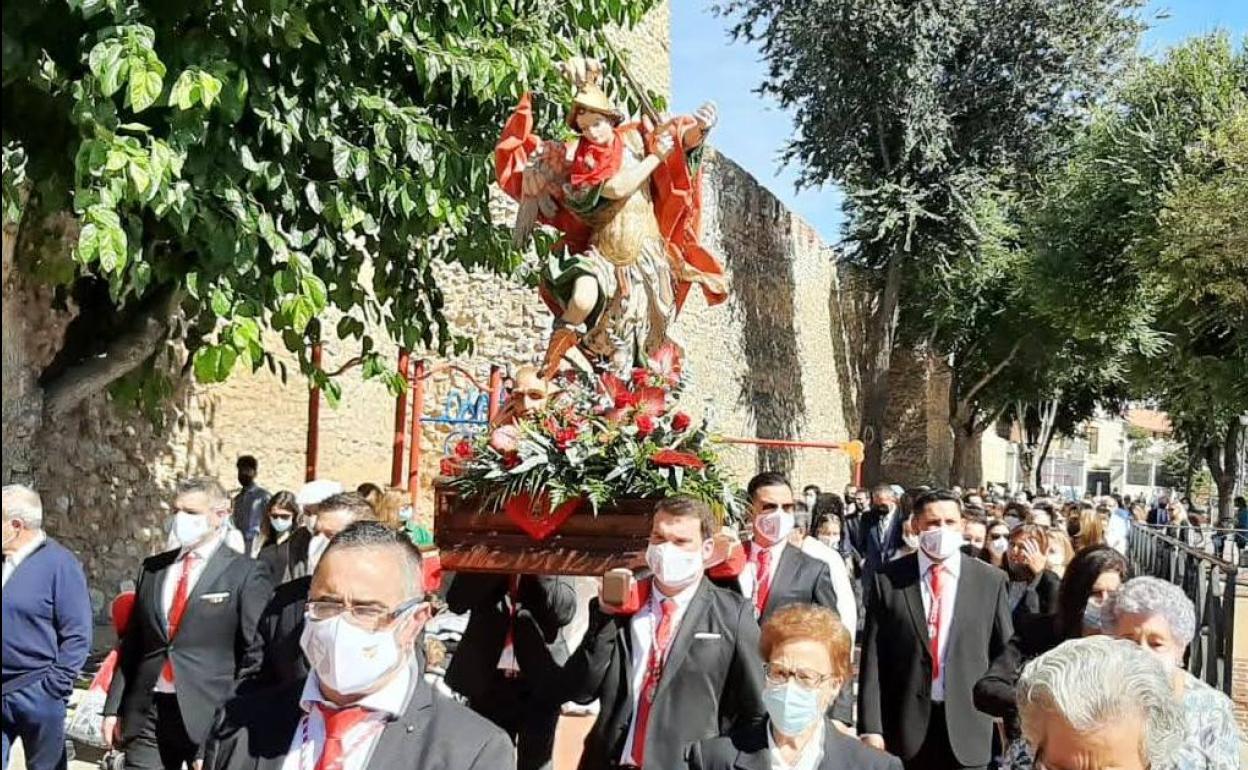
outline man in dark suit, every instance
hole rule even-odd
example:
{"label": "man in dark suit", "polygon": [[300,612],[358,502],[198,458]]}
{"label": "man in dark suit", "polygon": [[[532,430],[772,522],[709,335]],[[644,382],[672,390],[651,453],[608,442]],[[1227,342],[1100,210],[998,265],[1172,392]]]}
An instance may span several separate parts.
{"label": "man in dark suit", "polygon": [[961,553],[961,500],[946,490],[932,490],[915,501],[913,528],[920,536],[920,551],[883,565],[870,582],[865,635],[862,647],[859,696],[859,729],[865,743],[901,756],[908,770],[938,770],[986,767],[991,758],[992,719],[974,709],[972,691],[977,681],[988,671],[990,663],[1003,652],[1013,633],[1004,572]]}
{"label": "man in dark suit", "polygon": [[553,697],[548,685],[568,658],[568,650],[560,631],[572,621],[576,612],[576,592],[570,580],[546,576],[459,573],[453,580],[445,597],[451,613],[471,613],[466,630],[453,655],[445,680],[447,685],[467,698],[472,709],[501,727],[517,741],[519,770],[535,770],[550,766],[561,702]]}
{"label": "man in dark suit", "polygon": [[[240,688],[244,691],[266,688],[301,680],[308,675],[308,663],[300,647],[300,639],[305,625],[305,608],[312,577],[308,575],[293,579],[278,586],[263,612],[258,624],[258,631],[263,647],[262,665],[247,676]],[[374,509],[361,497],[354,493],[340,493],[317,503],[314,542],[327,544],[333,537],[357,521],[377,521]]]}
{"label": "man in dark suit", "polygon": [[358,522],[336,536],[324,552],[313,575],[307,606],[309,619],[302,646],[313,668],[307,679],[234,699],[222,710],[205,754],[204,770],[281,770],[294,760],[294,767],[364,770],[506,770],[516,765],[508,736],[490,722],[439,693],[425,681],[414,650],[418,638],[432,611],[424,595],[420,554],[404,535],[376,522]]}
{"label": "man in dark suit", "polygon": [[266,566],[233,551],[224,544],[223,527],[232,510],[228,496],[216,480],[200,478],[180,483],[174,505],[174,533],[184,547],[145,559],[137,581],[135,610],[120,644],[116,668],[103,711],[105,739],[125,749],[126,768],[180,768],[199,759],[216,710],[231,696],[235,679],[260,666],[261,646],[255,627],[272,590]]}
{"label": "man in dark suit", "polygon": [[646,560],[655,577],[639,584],[638,600],[625,606],[604,603],[602,597],[591,602],[589,624],[585,637],[564,668],[560,699],[585,703],[600,700],[600,715],[586,739],[580,770],[607,770],[635,767],[645,770],[669,770],[682,766],[685,746],[762,718],[762,666],[758,653],[758,630],[751,602],[704,579],[704,566],[712,551],[716,522],[706,504],[679,496],[659,502],[654,515]]}
{"label": "man in dark suit", "polygon": [[[795,497],[786,476],[775,472],[764,472],[754,477],[746,487],[751,507],[752,539],[745,547],[746,561],[727,561],[711,569],[708,573],[718,586],[740,593],[752,601],[760,624],[778,609],[794,604],[811,604],[837,611],[837,598],[827,563],[790,544],[789,537],[794,528]],[[829,715],[846,725],[852,722],[852,688],[846,687],[842,692]]]}
{"label": "man in dark suit", "polygon": [[882,484],[876,486],[872,492],[870,509],[862,515],[856,531],[855,546],[863,558],[862,578],[865,596],[874,573],[884,565],[891,562],[903,545],[903,531],[904,517],[899,507],[896,492],[888,485]]}

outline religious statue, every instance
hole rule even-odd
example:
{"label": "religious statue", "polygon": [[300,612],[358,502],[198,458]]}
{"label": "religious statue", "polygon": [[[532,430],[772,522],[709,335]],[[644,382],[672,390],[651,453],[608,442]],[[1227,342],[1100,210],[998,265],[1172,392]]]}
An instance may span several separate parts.
{"label": "religious statue", "polygon": [[602,65],[595,61],[577,58],[565,63],[564,72],[576,92],[566,122],[580,137],[572,142],[545,141],[534,135],[530,95],[525,94],[506,125],[496,148],[496,172],[501,188],[520,203],[514,234],[518,245],[524,245],[538,223],[554,227],[564,235],[541,270],[540,295],[556,317],[540,374],[549,379],[577,350],[594,369],[624,374],[671,341],[668,330],[693,284],[700,285],[709,304],[718,304],[728,296],[722,266],[698,243],[700,211],[700,164],[704,140],[718,118],[714,104],[706,103],[692,115],[663,120],[651,108],[643,121],[625,123],[625,115],[614,106],[601,87]]}

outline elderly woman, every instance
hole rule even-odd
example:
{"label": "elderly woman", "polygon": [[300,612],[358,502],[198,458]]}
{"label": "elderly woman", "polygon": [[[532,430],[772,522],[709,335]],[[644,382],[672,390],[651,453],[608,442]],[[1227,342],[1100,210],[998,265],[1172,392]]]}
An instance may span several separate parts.
{"label": "elderly woman", "polygon": [[1186,727],[1183,745],[1172,760],[1175,770],[1220,770],[1239,767],[1239,735],[1230,698],[1182,669],[1184,654],[1196,631],[1194,606],[1182,590],[1173,584],[1151,577],[1139,577],[1129,581],[1108,600],[1103,610],[1107,628],[1117,637],[1134,642],[1154,655],[1164,665],[1183,711]]}
{"label": "elderly woman", "polygon": [[843,685],[849,684],[851,673],[851,638],[833,610],[809,605],[791,605],[773,613],[762,626],[760,646],[765,670],[764,704],[768,718],[765,723],[753,724],[733,735],[706,740],[691,745],[686,755],[690,770],[734,770],[738,768],[809,770],[902,770],[901,760],[870,748],[841,732],[823,716]]}
{"label": "elderly woman", "polygon": [[1099,636],[1069,641],[1026,665],[1018,682],[1018,702],[1024,735],[1036,759],[1036,766],[1054,770],[1081,770],[1093,768],[1113,768],[1117,770],[1169,770],[1183,742],[1183,718],[1164,669],[1153,656],[1128,643]]}

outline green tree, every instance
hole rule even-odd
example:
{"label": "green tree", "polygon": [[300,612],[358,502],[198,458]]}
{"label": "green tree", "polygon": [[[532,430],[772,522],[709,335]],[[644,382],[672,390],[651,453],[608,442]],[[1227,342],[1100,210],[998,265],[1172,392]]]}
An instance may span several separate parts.
{"label": "green tree", "polygon": [[[1236,50],[1226,35],[1214,35],[1185,42],[1159,61],[1142,62],[1109,109],[1101,113],[1078,142],[1070,160],[1052,180],[1036,217],[1037,263],[1055,303],[1050,320],[1074,339],[1133,337],[1150,341],[1131,362],[1135,396],[1154,401],[1170,415],[1178,436],[1206,461],[1218,488],[1221,517],[1228,517],[1244,428],[1240,417],[1248,413],[1248,315],[1245,302],[1248,266],[1248,51]],[[1060,297],[1082,297],[1082,302],[1059,304]]]}
{"label": "green tree", "polygon": [[721,9],[737,19],[736,35],[759,43],[770,68],[761,90],[795,112],[796,133],[784,156],[800,165],[803,184],[837,183],[847,192],[846,254],[877,274],[879,293],[863,363],[860,434],[866,445],[866,478],[871,483],[879,478],[891,355],[908,278],[963,255],[983,180],[1035,168],[1082,118],[1134,49],[1140,25],[1131,12],[1139,0],[1012,0],[990,3],[962,0],[940,3],[905,0],[812,0],[800,3],[776,3],[769,0],[726,0]]}
{"label": "green tree", "polygon": [[[505,231],[495,226],[489,210],[492,144],[517,97],[528,88],[557,98],[568,95],[556,63],[575,52],[611,56],[589,44],[598,29],[637,22],[654,0],[448,0],[439,3],[302,0],[226,3],[209,0],[71,0],[67,3],[8,2],[3,9],[4,205],[6,223],[21,219],[17,255],[28,272],[59,287],[80,311],[44,377],[46,413],[59,414],[105,387],[151,403],[169,391],[168,366],[192,368],[200,382],[222,381],[239,365],[272,367],[274,339],[298,356],[304,374],[335,398],[338,385],[309,359],[310,344],[326,335],[322,320],[336,317],[336,336],[358,347],[365,375],[391,379],[365,322],[405,348],[463,349],[470,344],[447,328],[433,269],[437,259],[509,269],[520,260]],[[72,214],[77,234],[71,249],[42,238],[65,211]],[[560,104],[543,101],[539,117],[549,130],[558,125]]]}

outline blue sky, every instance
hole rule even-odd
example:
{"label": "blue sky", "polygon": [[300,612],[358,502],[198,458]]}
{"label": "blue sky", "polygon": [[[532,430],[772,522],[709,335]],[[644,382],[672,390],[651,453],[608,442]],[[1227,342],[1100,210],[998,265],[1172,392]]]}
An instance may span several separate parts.
{"label": "blue sky", "polygon": [[[727,36],[727,23],[710,12],[711,0],[672,0],[672,29],[673,111],[689,112],[704,100],[711,99],[719,104],[721,121],[712,140],[716,146],[743,166],[809,222],[830,242],[837,240],[840,220],[840,194],[833,188],[795,192],[796,168],[781,169],[777,156],[792,130],[791,120],[785,112],[752,91],[763,79],[764,68],[755,49],[744,43],[732,43]],[[1239,39],[1248,33],[1248,3],[1243,0],[1152,0],[1143,13],[1153,24],[1141,44],[1149,54],[1157,54],[1181,39],[1217,28],[1228,29]],[[1168,14],[1168,18],[1155,18],[1159,11]]]}

